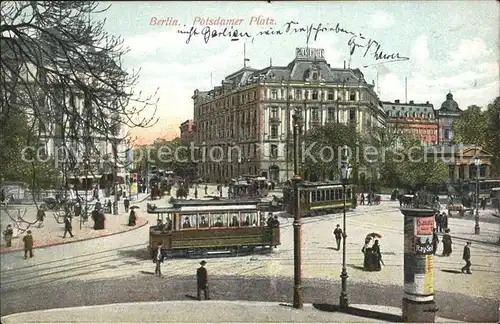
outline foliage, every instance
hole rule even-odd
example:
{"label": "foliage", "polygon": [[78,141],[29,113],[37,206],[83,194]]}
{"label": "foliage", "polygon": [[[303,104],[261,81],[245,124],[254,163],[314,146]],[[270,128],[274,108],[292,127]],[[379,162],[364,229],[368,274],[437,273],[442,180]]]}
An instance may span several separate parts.
{"label": "foliage", "polygon": [[488,105],[487,110],[483,110],[479,107],[474,105],[469,107],[461,115],[453,124],[454,138],[454,142],[459,143],[473,144],[479,146],[493,154],[492,161],[492,174],[500,176],[500,97],[496,97],[493,102]]}
{"label": "foliage", "polygon": [[486,140],[488,136],[487,132],[488,124],[487,115],[481,111],[481,107],[474,105],[467,107],[467,110],[463,111],[458,119],[453,124],[453,141],[456,143],[473,144],[481,146],[485,146]]}
{"label": "foliage", "polygon": [[[340,167],[342,148],[346,145],[351,151],[352,157],[348,160],[353,169],[358,169],[360,162],[356,157],[356,149],[362,150],[362,143],[359,135],[355,128],[347,126],[343,124],[332,123],[320,127],[314,128],[303,136],[302,156],[302,164],[303,172],[313,175],[320,175],[320,171],[326,175],[330,175],[334,177],[338,176]],[[356,171],[351,174],[356,174]]]}
{"label": "foliage", "polygon": [[17,111],[5,116],[0,121],[0,161],[2,161],[2,167],[0,171],[0,176],[7,181],[18,182],[25,182],[32,190],[53,188],[59,183],[60,177],[60,172],[55,166],[55,160],[34,156],[34,152],[30,150],[25,150],[25,156],[23,157],[24,148],[32,146],[36,147],[36,143],[30,135],[31,131],[26,114]]}
{"label": "foliage", "polygon": [[75,152],[72,146],[76,143],[84,146],[85,154],[94,156],[100,152],[94,138],[99,137],[113,143],[126,137],[120,129],[124,127],[147,127],[156,122],[152,118],[138,117],[148,108],[157,106],[153,96],[145,97],[133,92],[138,79],[138,72],[127,72],[122,66],[123,56],[129,51],[124,46],[121,38],[110,35],[104,31],[104,22],[92,18],[109,8],[99,9],[100,3],[93,1],[13,1],[2,3],[0,31],[2,35],[0,40],[2,51],[1,59],[0,100],[2,117],[18,112],[28,112],[29,121],[34,130],[31,136],[35,139],[44,134],[61,138],[62,145],[67,149],[69,169],[77,164],[82,152]]}

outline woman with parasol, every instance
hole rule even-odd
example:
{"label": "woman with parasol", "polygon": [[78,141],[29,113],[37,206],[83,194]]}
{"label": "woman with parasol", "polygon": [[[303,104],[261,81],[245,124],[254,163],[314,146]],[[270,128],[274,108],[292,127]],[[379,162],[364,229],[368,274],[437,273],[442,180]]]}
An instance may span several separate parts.
{"label": "woman with parasol", "polygon": [[[382,238],[382,235],[372,232],[367,235],[365,239],[365,243],[362,249],[362,251],[364,254],[364,269],[368,271],[372,271],[376,269],[376,265],[382,260],[378,261],[377,256],[373,253],[375,252],[371,243],[374,238]],[[376,251],[377,247],[375,247]]]}

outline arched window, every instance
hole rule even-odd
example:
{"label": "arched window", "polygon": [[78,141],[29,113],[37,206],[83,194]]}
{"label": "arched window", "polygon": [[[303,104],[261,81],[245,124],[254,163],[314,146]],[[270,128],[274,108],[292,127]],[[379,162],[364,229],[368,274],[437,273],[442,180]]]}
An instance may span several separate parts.
{"label": "arched window", "polygon": [[312,75],[313,80],[318,80],[318,75],[315,71]]}

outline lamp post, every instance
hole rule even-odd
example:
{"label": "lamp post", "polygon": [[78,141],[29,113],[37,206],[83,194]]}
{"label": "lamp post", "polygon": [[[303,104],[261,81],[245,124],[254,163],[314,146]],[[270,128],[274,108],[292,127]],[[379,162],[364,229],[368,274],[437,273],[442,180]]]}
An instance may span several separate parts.
{"label": "lamp post", "polygon": [[479,187],[480,169],[481,161],[479,157],[475,155],[474,159],[474,163],[476,167],[476,193],[475,202],[476,204],[474,220],[475,218],[475,225],[474,230],[475,234],[479,235],[480,233],[479,218]]}
{"label": "lamp post", "polygon": [[[83,164],[84,162],[83,168],[84,166],[85,176],[85,210],[84,208],[85,218],[88,214],[88,199],[87,195],[88,191],[88,173],[89,163],[88,159],[84,159]],[[81,215],[80,220],[80,229],[82,229],[83,215]]]}
{"label": "lamp post", "polygon": [[346,240],[347,236],[346,231],[346,189],[348,181],[349,171],[349,166],[347,161],[343,161],[340,170],[340,177],[342,182],[343,192],[343,234],[342,232],[343,238],[342,267],[341,276],[341,287],[342,289],[339,300],[339,305],[342,310],[348,308],[347,281],[348,276],[346,266]]}
{"label": "lamp post", "polygon": [[298,121],[299,117],[297,109],[292,116],[293,120],[293,133],[294,155],[294,175],[292,179],[294,187],[294,202],[295,206],[294,211],[294,220],[293,224],[294,232],[294,285],[293,308],[300,309],[303,307],[303,300],[301,280],[302,275],[301,250],[301,219],[299,183],[301,182],[301,178],[299,170],[299,136],[298,127],[299,129]]}

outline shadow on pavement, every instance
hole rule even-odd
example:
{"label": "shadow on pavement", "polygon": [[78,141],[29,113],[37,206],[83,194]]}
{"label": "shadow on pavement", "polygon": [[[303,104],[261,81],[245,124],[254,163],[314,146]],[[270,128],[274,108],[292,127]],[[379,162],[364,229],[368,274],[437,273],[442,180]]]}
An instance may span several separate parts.
{"label": "shadow on pavement", "polygon": [[355,265],[349,264],[347,266],[354,269],[362,271],[365,271],[364,267],[362,266]]}
{"label": "shadow on pavement", "polygon": [[402,317],[396,315],[380,312],[367,310],[354,307],[350,307],[347,309],[340,309],[339,305],[325,304],[316,304],[312,304],[315,309],[326,312],[338,312],[356,316],[368,318],[379,319],[386,322],[402,322]]}
{"label": "shadow on pavement", "polygon": [[185,297],[192,300],[197,300],[197,297],[196,297],[192,295],[186,294]]}
{"label": "shadow on pavement", "polygon": [[117,251],[120,256],[124,257],[137,259],[142,261],[145,260],[151,260],[151,257],[149,252],[145,248],[143,249],[139,249],[123,250],[119,250]]}
{"label": "shadow on pavement", "polygon": [[441,269],[442,272],[456,274],[461,274],[462,272],[458,270],[445,269]]}

